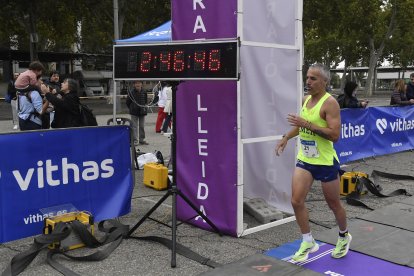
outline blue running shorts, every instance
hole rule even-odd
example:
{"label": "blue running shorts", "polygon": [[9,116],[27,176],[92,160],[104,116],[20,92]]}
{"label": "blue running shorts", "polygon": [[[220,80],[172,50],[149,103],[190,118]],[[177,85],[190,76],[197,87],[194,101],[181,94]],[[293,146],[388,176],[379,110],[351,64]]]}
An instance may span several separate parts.
{"label": "blue running shorts", "polygon": [[318,180],[322,182],[328,182],[337,179],[339,174],[340,166],[337,160],[334,157],[334,164],[330,166],[324,165],[315,165],[304,162],[300,160],[297,160],[296,167],[302,168],[303,169],[309,171],[315,180]]}

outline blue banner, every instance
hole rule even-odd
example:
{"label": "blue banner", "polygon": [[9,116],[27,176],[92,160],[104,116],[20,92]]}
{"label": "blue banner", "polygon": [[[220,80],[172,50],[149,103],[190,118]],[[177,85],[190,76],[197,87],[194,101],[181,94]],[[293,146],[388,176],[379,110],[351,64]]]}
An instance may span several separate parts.
{"label": "blue banner", "polygon": [[341,110],[341,139],[334,145],[341,163],[345,163],[363,158],[394,153],[412,149],[414,148],[414,107],[408,106],[406,107],[372,107],[365,109],[347,109]]}
{"label": "blue banner", "polygon": [[[130,129],[126,126],[110,126],[106,127],[80,128],[42,131],[22,132],[0,135],[0,243],[34,235],[41,234],[43,227],[43,219],[49,215],[42,213],[40,209],[66,204],[72,204],[77,210],[90,212],[94,217],[96,221],[120,216],[130,212],[133,186],[133,172],[130,145]],[[60,210],[64,212],[69,210]]]}

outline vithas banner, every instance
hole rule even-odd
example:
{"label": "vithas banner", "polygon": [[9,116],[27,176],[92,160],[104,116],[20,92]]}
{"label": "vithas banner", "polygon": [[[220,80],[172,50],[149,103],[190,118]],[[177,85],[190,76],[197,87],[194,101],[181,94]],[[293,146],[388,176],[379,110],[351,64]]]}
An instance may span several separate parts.
{"label": "vithas banner", "polygon": [[47,209],[62,213],[73,211],[66,206],[72,206],[77,210],[90,212],[97,221],[120,216],[130,212],[133,181],[130,147],[130,129],[125,126],[101,127],[11,133],[0,135],[0,243],[34,235],[41,234],[44,226],[43,219],[52,214],[41,210]]}
{"label": "vithas banner", "polygon": [[345,163],[363,158],[388,154],[409,150],[414,148],[414,107],[408,106],[406,107],[372,107],[365,109],[347,109],[341,110],[341,139],[334,145],[341,163]]}

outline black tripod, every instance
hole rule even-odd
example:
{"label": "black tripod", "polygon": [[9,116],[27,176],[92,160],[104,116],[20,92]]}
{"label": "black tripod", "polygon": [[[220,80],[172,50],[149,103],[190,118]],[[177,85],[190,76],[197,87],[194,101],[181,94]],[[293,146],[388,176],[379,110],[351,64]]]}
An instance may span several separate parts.
{"label": "black tripod", "polygon": [[[176,210],[177,196],[179,196],[200,216],[209,224],[211,228],[221,236],[223,235],[220,230],[198,209],[178,188],[176,182],[177,171],[176,164],[176,152],[177,130],[177,121],[175,117],[173,128],[171,139],[172,146],[171,148],[172,170],[173,170],[172,175],[173,177],[166,194],[152,207],[136,225],[132,227],[128,234],[130,236],[160,205],[170,196],[172,196],[172,248],[171,267],[176,267],[176,233],[177,223]],[[177,81],[172,87],[172,108],[174,116],[176,116],[177,112],[176,107],[176,95],[177,87],[179,83]]]}

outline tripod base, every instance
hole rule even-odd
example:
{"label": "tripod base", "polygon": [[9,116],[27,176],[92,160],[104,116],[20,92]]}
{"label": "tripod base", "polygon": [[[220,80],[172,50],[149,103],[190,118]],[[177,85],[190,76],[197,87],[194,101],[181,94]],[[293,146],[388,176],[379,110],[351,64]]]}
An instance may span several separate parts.
{"label": "tripod base", "polygon": [[131,228],[127,235],[127,237],[131,236],[134,231],[162,204],[169,196],[172,196],[172,245],[171,251],[172,255],[171,260],[171,267],[176,267],[176,233],[177,223],[176,212],[177,196],[179,196],[200,216],[209,224],[211,228],[221,236],[223,236],[221,232],[202,212],[179,190],[176,185],[171,185],[166,194],[150,209],[138,223]]}
{"label": "tripod base", "polygon": [[[172,198],[172,245],[171,250],[172,252],[171,267],[176,267],[176,233],[177,223],[176,212],[177,196],[179,196],[200,216],[211,226],[211,228],[221,236],[223,235],[218,228],[184,195],[177,187],[176,183],[177,175],[177,162],[176,155],[177,133],[177,119],[173,128],[173,132],[171,136],[172,144],[171,151],[171,155],[173,175],[173,181],[169,187],[167,192],[132,229],[128,233],[128,237],[156,210],[171,194]],[[173,114],[177,115],[176,108],[176,93],[179,82],[171,82],[172,88],[171,90],[172,94],[172,106]]]}

